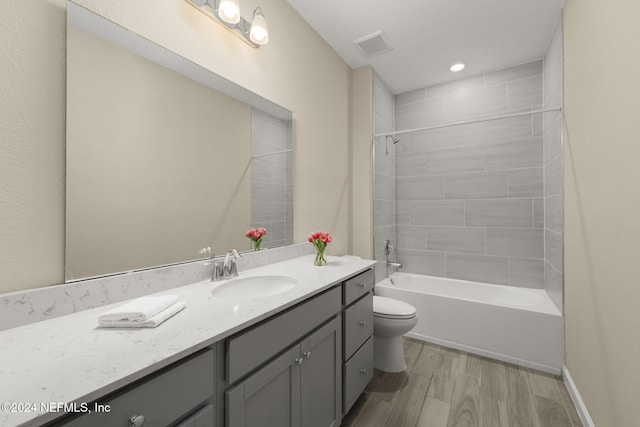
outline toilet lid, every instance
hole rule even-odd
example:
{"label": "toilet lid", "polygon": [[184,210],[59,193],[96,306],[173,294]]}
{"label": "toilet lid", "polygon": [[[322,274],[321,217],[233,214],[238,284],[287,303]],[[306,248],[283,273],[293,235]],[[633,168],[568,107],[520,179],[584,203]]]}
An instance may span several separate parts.
{"label": "toilet lid", "polygon": [[402,301],[390,298],[379,296],[373,296],[373,306],[374,316],[389,318],[394,318],[405,319],[415,317],[416,313],[416,309],[411,305]]}

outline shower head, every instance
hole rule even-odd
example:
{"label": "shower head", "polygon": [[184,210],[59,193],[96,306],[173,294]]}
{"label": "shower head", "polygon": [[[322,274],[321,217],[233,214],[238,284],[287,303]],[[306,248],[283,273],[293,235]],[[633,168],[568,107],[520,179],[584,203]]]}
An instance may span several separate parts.
{"label": "shower head", "polygon": [[388,144],[390,138],[391,140],[391,141],[394,145],[398,143],[399,141],[399,139],[394,135],[386,135],[385,151],[385,155],[389,156],[388,155],[389,153],[388,148]]}
{"label": "shower head", "polygon": [[394,145],[398,143],[399,141],[399,139],[394,135],[387,135],[386,138],[391,140]]}

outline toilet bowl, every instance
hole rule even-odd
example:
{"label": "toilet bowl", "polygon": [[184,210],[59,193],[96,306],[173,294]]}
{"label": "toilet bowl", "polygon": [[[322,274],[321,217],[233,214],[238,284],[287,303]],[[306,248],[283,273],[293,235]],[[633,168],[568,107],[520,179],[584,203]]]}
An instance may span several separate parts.
{"label": "toilet bowl", "polygon": [[406,367],[402,339],[402,335],[408,332],[416,325],[417,321],[416,309],[410,304],[390,298],[378,296],[373,296],[374,326],[374,367],[379,370],[387,372],[400,372],[404,371]]}

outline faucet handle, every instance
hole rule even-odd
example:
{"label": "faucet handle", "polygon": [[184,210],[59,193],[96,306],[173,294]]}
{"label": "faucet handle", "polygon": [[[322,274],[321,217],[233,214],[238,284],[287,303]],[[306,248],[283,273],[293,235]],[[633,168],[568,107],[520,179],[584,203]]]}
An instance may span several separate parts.
{"label": "faucet handle", "polygon": [[214,262],[214,266],[211,280],[212,282],[217,281],[218,281],[222,278],[224,274],[223,267],[220,263],[216,262]]}
{"label": "faucet handle", "polygon": [[237,276],[238,276],[237,266],[235,260],[231,260],[230,271],[230,275],[234,277]]}

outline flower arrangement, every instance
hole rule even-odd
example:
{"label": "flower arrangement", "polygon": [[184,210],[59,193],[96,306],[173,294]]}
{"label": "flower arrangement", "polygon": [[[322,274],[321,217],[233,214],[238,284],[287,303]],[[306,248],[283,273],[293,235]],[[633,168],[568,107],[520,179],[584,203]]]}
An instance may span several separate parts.
{"label": "flower arrangement", "polygon": [[251,228],[245,232],[245,236],[249,238],[252,242],[254,251],[260,250],[263,238],[267,233],[266,228]]}
{"label": "flower arrangement", "polygon": [[314,261],[314,265],[319,266],[326,264],[326,260],[324,257],[324,252],[328,243],[332,241],[331,235],[327,232],[317,231],[318,232],[311,233],[308,237],[308,241],[313,244],[316,250],[316,256]]}

